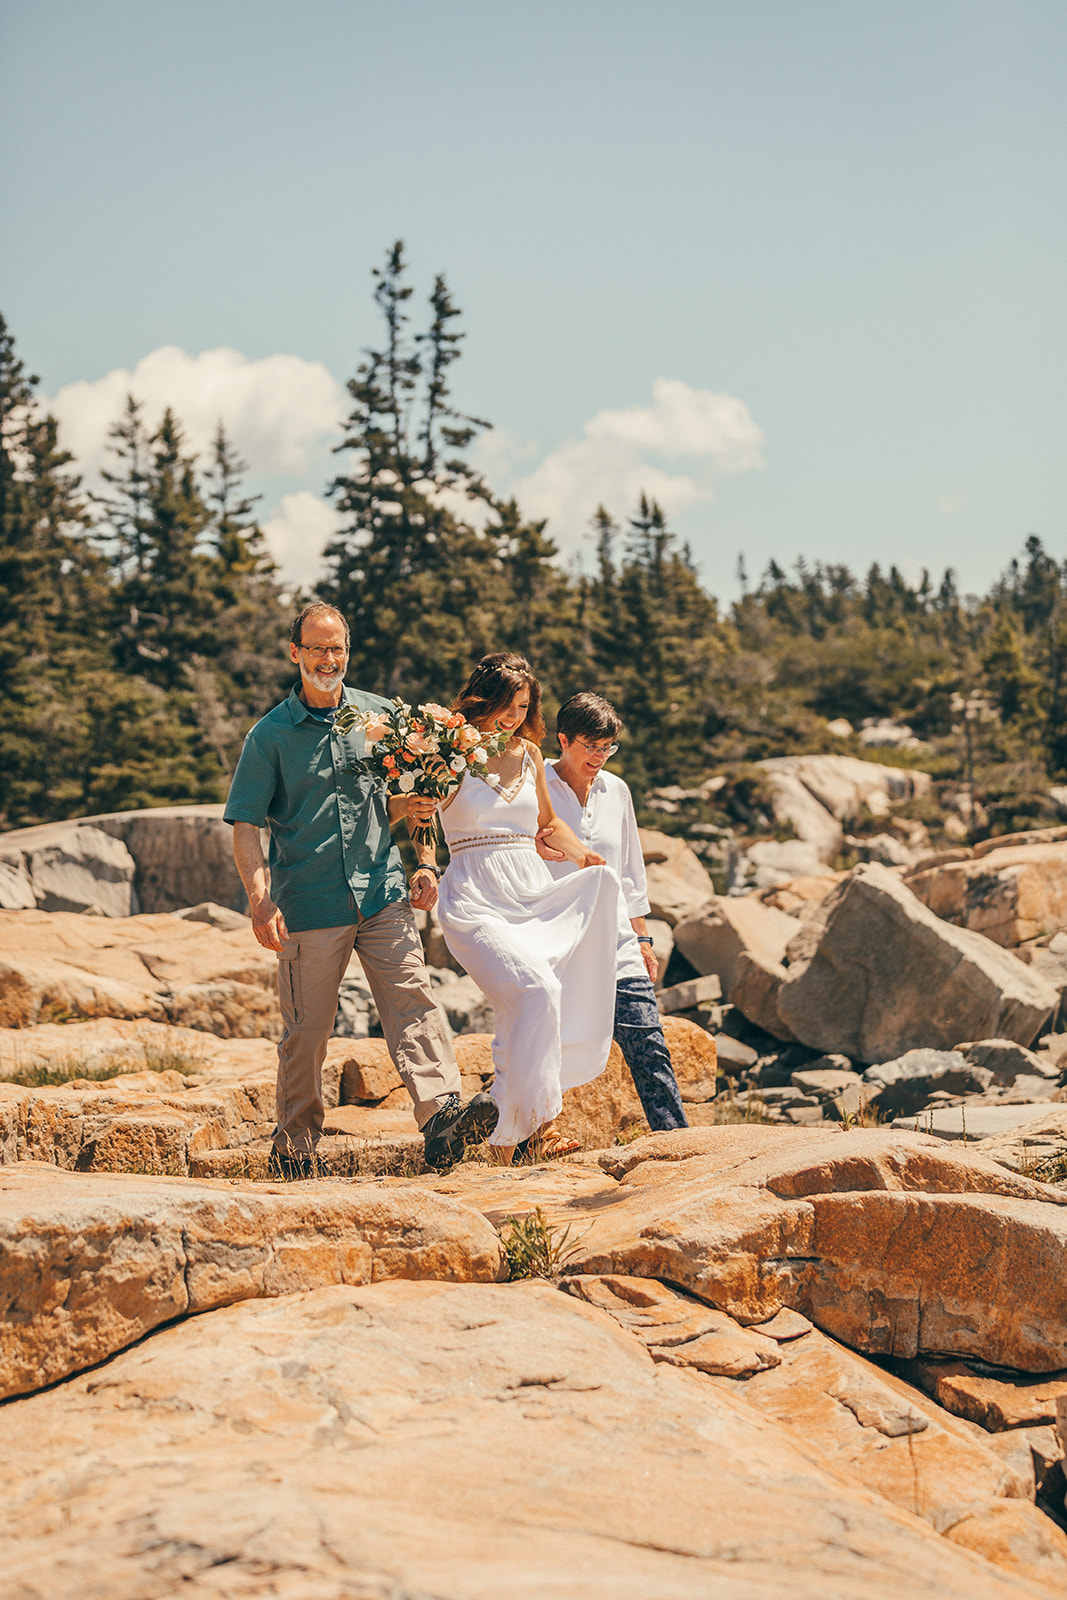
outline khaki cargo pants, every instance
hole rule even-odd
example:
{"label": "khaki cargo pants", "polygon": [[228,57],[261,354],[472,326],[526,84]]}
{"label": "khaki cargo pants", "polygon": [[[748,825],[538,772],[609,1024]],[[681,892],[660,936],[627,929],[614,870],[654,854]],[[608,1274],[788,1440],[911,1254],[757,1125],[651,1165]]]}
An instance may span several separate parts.
{"label": "khaki cargo pants", "polygon": [[407,900],[393,902],[367,920],[357,912],[356,924],[291,934],[279,958],[278,983],[284,1031],[278,1047],[277,1118],[273,1141],[284,1154],[310,1155],[321,1135],[324,1112],[320,1073],[336,1016],[340,985],[354,948],[364,969],[380,1018],[387,1048],[412,1098],[415,1119],[420,1129],[461,1085],[448,1028],[435,1002],[414,915]]}

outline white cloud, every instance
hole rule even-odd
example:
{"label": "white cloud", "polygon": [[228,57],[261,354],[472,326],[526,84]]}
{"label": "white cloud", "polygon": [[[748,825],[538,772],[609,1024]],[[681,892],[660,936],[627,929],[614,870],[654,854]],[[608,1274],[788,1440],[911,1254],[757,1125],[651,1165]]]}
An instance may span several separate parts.
{"label": "white cloud", "polygon": [[[658,379],[653,384],[653,405],[601,411],[586,423],[582,438],[565,441],[534,469],[507,485],[527,516],[549,518],[549,534],[564,546],[576,544],[587,532],[589,520],[599,502],[620,519],[632,512],[642,491],[658,500],[668,515],[713,497],[713,478],[717,473],[750,471],[762,467],[764,436],[743,401],[727,394],[692,388],[680,380]],[[666,464],[685,459],[687,470],[671,470]]]}
{"label": "white cloud", "polygon": [[284,495],[276,512],[261,524],[271,553],[278,565],[281,581],[288,586],[314,586],[323,572],[322,557],[325,547],[340,526],[341,517],[335,509],[309,490]]}
{"label": "white cloud", "polygon": [[143,357],[132,370],[115,369],[99,380],[71,382],[42,403],[57,416],[64,445],[74,453],[82,473],[91,479],[106,461],[108,431],[124,410],[127,393],[145,403],[146,422],[153,428],[168,404],[183,424],[189,448],[204,453],[221,417],[232,441],[254,474],[301,474],[334,442],[346,408],[343,388],[324,364],[281,353],[253,361],[234,349],[220,348],[192,355],[175,346],[164,346]]}

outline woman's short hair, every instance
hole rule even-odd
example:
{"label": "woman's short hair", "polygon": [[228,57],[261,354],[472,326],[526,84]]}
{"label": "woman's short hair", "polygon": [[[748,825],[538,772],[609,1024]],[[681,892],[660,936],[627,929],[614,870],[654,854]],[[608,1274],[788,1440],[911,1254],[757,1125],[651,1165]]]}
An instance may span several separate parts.
{"label": "woman's short hair", "polygon": [[350,645],[350,633],[347,620],[339,609],[326,602],[315,600],[307,604],[293,619],[290,625],[289,635],[291,643],[300,647],[302,640],[302,629],[306,621],[328,616],[338,619],[344,628],[346,650]]}
{"label": "woman's short hair", "polygon": [[556,718],[556,736],[561,734],[571,741],[577,737],[582,737],[589,741],[606,739],[614,740],[624,724],[615,709],[605,698],[590,692],[583,692],[573,696],[561,706]]}
{"label": "woman's short hair", "polygon": [[452,707],[472,722],[479,722],[504,710],[523,687],[529,689],[530,701],[526,718],[518,734],[539,746],[545,737],[545,727],[541,711],[541,687],[528,661],[521,655],[510,653],[495,653],[484,656],[475,667]]}

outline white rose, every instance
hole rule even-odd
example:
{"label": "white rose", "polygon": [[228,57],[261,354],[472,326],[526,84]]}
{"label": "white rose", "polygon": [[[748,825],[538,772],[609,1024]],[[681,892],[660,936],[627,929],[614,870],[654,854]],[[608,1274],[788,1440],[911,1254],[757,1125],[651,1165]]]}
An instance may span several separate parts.
{"label": "white rose", "polygon": [[449,764],[452,772],[459,774],[465,771],[466,763],[461,754],[453,757]]}
{"label": "white rose", "polygon": [[489,785],[495,787],[500,785],[501,780],[499,776],[494,774],[487,774],[485,780]]}
{"label": "white rose", "polygon": [[473,759],[480,764],[486,764],[489,759],[485,750],[481,748],[474,750]]}
{"label": "white rose", "polygon": [[416,779],[415,774],[411,772],[402,772],[398,779],[398,786],[399,792],[405,794],[410,793],[414,790]]}

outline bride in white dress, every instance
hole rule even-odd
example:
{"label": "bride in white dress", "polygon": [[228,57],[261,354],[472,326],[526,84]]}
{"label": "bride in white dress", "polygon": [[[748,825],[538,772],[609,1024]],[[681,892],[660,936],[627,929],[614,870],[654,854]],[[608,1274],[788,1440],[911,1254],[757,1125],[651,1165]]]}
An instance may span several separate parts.
{"label": "bride in white dress", "polygon": [[[634,939],[616,877],[553,812],[538,742],[545,735],[540,713],[540,687],[524,657],[504,654],[483,657],[453,706],[479,728],[513,733],[504,754],[488,763],[487,782],[470,774],[442,808],[442,824],[451,859],[440,885],[439,916],[448,948],[493,1002],[496,1021],[493,1095],[500,1115],[489,1145],[497,1161],[510,1164],[516,1145],[534,1136],[541,1156],[562,1155],[580,1147],[554,1129],[564,1090],[590,1081],[604,1069],[611,1048],[619,945]],[[538,846],[588,869],[555,881],[538,853]]]}

